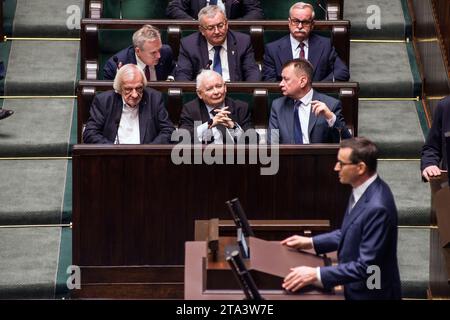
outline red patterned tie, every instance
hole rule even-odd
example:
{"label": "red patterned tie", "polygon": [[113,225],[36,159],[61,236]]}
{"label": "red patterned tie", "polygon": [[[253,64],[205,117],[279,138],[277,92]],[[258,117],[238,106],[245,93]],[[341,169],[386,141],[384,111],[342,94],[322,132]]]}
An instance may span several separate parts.
{"label": "red patterned tie", "polygon": [[305,49],[304,51],[305,44],[302,42],[299,43],[300,51],[299,57],[303,59],[305,59]]}
{"label": "red patterned tie", "polygon": [[145,74],[147,81],[150,81],[151,78],[150,73],[149,67],[147,64],[146,67],[144,69]]}

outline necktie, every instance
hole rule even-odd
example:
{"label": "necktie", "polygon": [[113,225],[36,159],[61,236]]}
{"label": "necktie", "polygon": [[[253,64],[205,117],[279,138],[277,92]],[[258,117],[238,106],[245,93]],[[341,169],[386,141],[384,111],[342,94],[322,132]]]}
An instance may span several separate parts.
{"label": "necktie", "polygon": [[347,214],[350,214],[352,210],[354,205],[355,205],[355,199],[353,193],[353,191],[350,197],[347,210]]}
{"label": "necktie", "polygon": [[148,65],[146,65],[146,67],[144,69],[145,74],[147,81],[150,81],[151,79],[150,70]]}
{"label": "necktie", "polygon": [[303,144],[303,140],[301,126],[299,116],[299,112],[298,110],[301,104],[301,100],[297,100],[294,105],[294,140],[295,144]]}
{"label": "necktie", "polygon": [[217,5],[217,0],[210,0],[209,3],[211,5]]}
{"label": "necktie", "polygon": [[302,42],[300,42],[298,47],[300,48],[299,58],[301,58],[305,59],[305,49],[304,51],[305,44]]}
{"label": "necktie", "polygon": [[222,69],[221,64],[220,53],[222,46],[214,46],[215,53],[214,55],[213,70],[222,75]]}

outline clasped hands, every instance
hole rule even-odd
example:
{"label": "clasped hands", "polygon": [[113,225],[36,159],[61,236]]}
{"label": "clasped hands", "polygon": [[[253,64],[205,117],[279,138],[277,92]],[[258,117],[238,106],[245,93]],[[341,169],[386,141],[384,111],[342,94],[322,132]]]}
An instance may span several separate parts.
{"label": "clasped hands", "polygon": [[[294,292],[306,286],[314,283],[318,280],[317,277],[317,272],[315,267],[298,266],[290,269],[290,272],[284,279],[282,286],[285,290]],[[299,249],[312,249],[313,245],[312,238],[295,235],[285,239],[281,241],[281,244],[292,248]]]}
{"label": "clasped hands", "polygon": [[212,110],[217,113],[216,114],[213,118],[213,122],[210,126],[210,128],[214,127],[220,124],[230,129],[234,128],[235,124],[231,118],[229,118],[230,111],[228,111],[229,107],[227,106],[222,108]]}

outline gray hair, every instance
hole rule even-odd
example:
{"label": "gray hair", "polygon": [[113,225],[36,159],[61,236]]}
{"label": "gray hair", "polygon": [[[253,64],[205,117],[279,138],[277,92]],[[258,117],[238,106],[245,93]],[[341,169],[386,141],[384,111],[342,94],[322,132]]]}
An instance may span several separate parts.
{"label": "gray hair", "polygon": [[197,75],[196,80],[196,89],[199,90],[204,81],[214,75],[218,75],[222,80],[223,82],[223,79],[221,75],[215,71],[214,70],[204,69]]}
{"label": "gray hair", "polygon": [[147,81],[144,72],[137,65],[133,64],[126,64],[119,69],[116,74],[113,85],[114,90],[119,93],[122,93],[122,87],[124,80],[124,78],[129,77],[131,78],[134,77],[136,72],[140,73],[142,77],[142,83],[145,88],[147,85]]}
{"label": "gray hair", "polygon": [[215,16],[218,13],[222,13],[225,18],[226,18],[226,15],[222,8],[216,5],[208,5],[210,6],[206,6],[201,9],[198,14],[198,21],[202,21],[200,20],[205,16],[207,16],[211,18]]}
{"label": "gray hair", "polygon": [[146,41],[153,41],[158,39],[161,40],[161,36],[159,30],[151,25],[144,25],[143,27],[138,30],[134,33],[132,39],[134,48],[135,47],[137,47],[143,50],[143,47]]}
{"label": "gray hair", "polygon": [[312,18],[314,21],[315,15],[314,7],[311,4],[303,2],[297,2],[292,5],[289,10],[289,16],[291,16],[292,11],[295,9],[304,9],[308,8],[311,9],[312,13]]}

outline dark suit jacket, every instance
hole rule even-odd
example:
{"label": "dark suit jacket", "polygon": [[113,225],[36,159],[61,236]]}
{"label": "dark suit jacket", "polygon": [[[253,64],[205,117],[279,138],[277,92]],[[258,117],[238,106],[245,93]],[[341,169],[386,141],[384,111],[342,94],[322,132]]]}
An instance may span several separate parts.
{"label": "dark suit jacket", "polygon": [[450,131],[450,96],[440,101],[436,107],[434,113],[432,125],[430,129],[425,143],[422,149],[421,166],[421,172],[428,166],[435,165],[447,170],[446,152],[445,133]]}
{"label": "dark suit jacket", "polygon": [[[191,133],[192,143],[197,135],[195,131],[194,122],[195,121],[207,122],[210,118],[207,108],[202,99],[197,98],[184,105],[183,106],[180,117],[180,123],[179,128],[188,130]],[[231,113],[230,118],[240,126],[245,131],[253,127],[251,120],[250,112],[247,103],[239,100],[234,100],[227,97],[225,100],[225,106],[228,106]]]}
{"label": "dark suit jacket", "polygon": [[[330,128],[324,116],[315,117],[315,113],[311,112],[309,122],[309,135],[310,143],[339,143],[341,134],[342,139],[346,139],[351,137],[351,133],[345,127],[345,122],[342,113],[341,101],[315,91],[314,91],[312,100],[318,100],[324,102],[328,107],[336,116],[336,120],[334,126]],[[279,129],[279,144],[295,144],[294,139],[294,100],[288,97],[281,97],[273,101],[269,120],[268,135],[268,142],[275,141],[277,134],[270,129]],[[342,129],[340,134],[338,129]]]}
{"label": "dark suit jacket", "polygon": [[[337,285],[344,285],[344,291],[346,299],[361,299],[365,300],[374,299],[401,299],[401,289],[397,257],[397,211],[392,193],[388,185],[378,177],[366,190],[349,214],[345,215],[341,229],[313,237],[315,251],[319,254],[338,250],[338,266],[320,267],[321,280],[325,288],[330,288]],[[372,290],[367,287],[366,280],[374,272],[367,273],[368,267],[375,265],[379,267],[381,288]]]}
{"label": "dark suit jacket", "polygon": [[[350,77],[348,68],[344,62],[339,58],[329,38],[324,37],[311,33],[309,39],[309,48],[308,59],[314,67],[313,81],[333,81],[333,73],[335,80],[340,81],[348,81]],[[262,73],[263,72],[263,81],[281,81],[282,66],[286,62],[293,59],[291,44],[289,34],[278,40],[270,43],[265,46],[265,50]]]}
{"label": "dark suit jacket", "polygon": [[[260,2],[257,0],[223,0],[226,11],[226,15],[228,19],[253,20],[258,20],[263,19],[263,11]],[[197,20],[199,11],[206,6],[207,0],[173,0],[167,5],[166,13],[169,18],[178,19],[192,19]]]}
{"label": "dark suit jacket", "polygon": [[[227,38],[228,60],[230,76],[230,81],[260,81],[261,77],[260,72],[254,58],[254,53],[249,36],[242,33],[228,30]],[[195,80],[198,73],[208,65],[209,58],[207,42],[205,37],[199,31],[186,37],[181,40],[178,62],[175,73],[175,80],[180,81],[191,81]]]}
{"label": "dark suit jacket", "polygon": [[[123,103],[121,95],[112,90],[97,94],[92,103],[90,111],[90,117],[86,124],[83,136],[84,143],[105,144],[113,144],[116,138],[123,107]],[[170,142],[171,135],[174,130],[174,127],[168,116],[168,112],[164,106],[162,94],[154,89],[145,88],[142,99],[139,105],[139,117],[140,139],[141,144],[166,144]]]}
{"label": "dark suit jacket", "polygon": [[[175,65],[173,57],[173,53],[171,47],[167,45],[163,45],[160,52],[161,56],[159,62],[155,67],[156,74],[158,79],[156,80],[165,81],[169,75],[172,75],[173,71]],[[137,64],[134,47],[130,46],[120,51],[114,55],[118,58],[118,62],[122,62],[122,65],[129,64]],[[117,70],[117,66],[113,59],[113,55],[105,64],[103,70],[103,78],[106,80],[114,80]]]}

